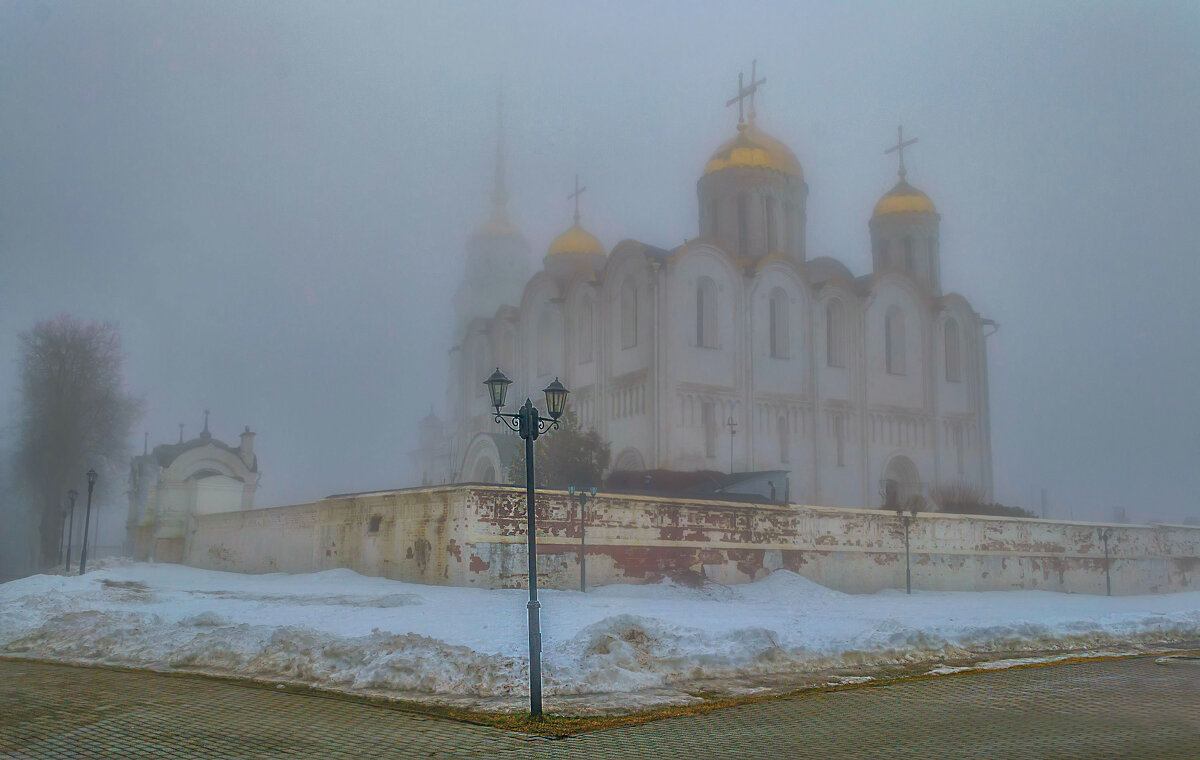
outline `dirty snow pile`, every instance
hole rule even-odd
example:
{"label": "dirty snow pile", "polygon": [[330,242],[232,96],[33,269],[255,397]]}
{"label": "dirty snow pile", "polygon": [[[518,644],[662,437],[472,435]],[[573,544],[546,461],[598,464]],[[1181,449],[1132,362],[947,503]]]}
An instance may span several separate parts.
{"label": "dirty snow pile", "polygon": [[[0,585],[0,654],[77,662],[239,675],[356,691],[438,699],[512,697],[526,693],[526,591],[424,586],[362,576],[346,569],[301,575],[240,575],[167,564],[124,563],[72,577],[39,575]],[[1031,591],[842,594],[784,570],[743,586],[612,585],[587,592],[542,591],[545,693],[562,696],[686,688],[702,679],[740,679],[849,667],[929,661],[990,652],[1036,651],[1186,640],[1200,637],[1200,592],[1113,598]]]}

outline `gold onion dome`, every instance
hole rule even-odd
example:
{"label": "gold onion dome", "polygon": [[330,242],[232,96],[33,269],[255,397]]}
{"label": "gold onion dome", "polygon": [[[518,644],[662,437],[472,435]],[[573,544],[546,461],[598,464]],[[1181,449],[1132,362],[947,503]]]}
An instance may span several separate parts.
{"label": "gold onion dome", "polygon": [[802,180],[803,176],[802,167],[793,152],[780,141],[764,132],[752,120],[740,124],[737,136],[720,146],[706,164],[703,174],[706,176],[726,169],[738,167],[769,169]]}
{"label": "gold onion dome", "polygon": [[877,202],[873,212],[873,218],[892,214],[909,212],[937,214],[934,204],[925,193],[907,183],[902,177],[897,184]]}
{"label": "gold onion dome", "polygon": [[606,251],[602,243],[593,235],[582,228],[577,217],[575,223],[567,230],[554,239],[548,249],[548,255],[567,254],[597,254],[605,257]]}

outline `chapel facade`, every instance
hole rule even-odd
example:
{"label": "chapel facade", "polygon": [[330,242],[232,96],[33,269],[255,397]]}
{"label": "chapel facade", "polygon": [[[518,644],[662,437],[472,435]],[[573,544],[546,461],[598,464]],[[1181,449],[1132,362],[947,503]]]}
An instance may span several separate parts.
{"label": "chapel facade", "polygon": [[138,561],[181,562],[190,521],[195,517],[213,513],[252,509],[259,478],[258,459],[254,449],[255,433],[246,426],[236,447],[214,438],[208,427],[208,412],[204,411],[204,428],[197,437],[184,441],[181,423],[179,443],[161,444],[132,458],[129,480],[129,509],[126,524],[126,553]]}
{"label": "chapel facade", "polygon": [[499,146],[491,217],[467,243],[467,267],[454,302],[456,329],[444,421],[432,413],[420,424],[419,447],[411,456],[422,483],[504,482],[519,440],[494,423],[482,381],[498,366],[513,379],[512,400],[534,397],[557,376],[571,390],[568,407],[612,445],[612,470],[788,471],[791,502],[834,506],[882,506],[911,501],[943,484],[970,484],[990,498],[992,487],[986,336],[994,327],[962,295],[941,290],[940,216],[930,198],[907,181],[901,136],[899,180],[878,200],[869,219],[873,271],[857,277],[832,257],[807,258],[806,242],[808,185],[796,154],[759,125],[752,100],[759,83],[753,81],[735,98],[741,111],[736,133],[708,158],[696,186],[700,226],[696,237],[673,249],[627,239],[609,250],[582,225],[576,182],[574,224],[550,243],[537,271],[530,271],[531,248],[507,214],[502,138]]}

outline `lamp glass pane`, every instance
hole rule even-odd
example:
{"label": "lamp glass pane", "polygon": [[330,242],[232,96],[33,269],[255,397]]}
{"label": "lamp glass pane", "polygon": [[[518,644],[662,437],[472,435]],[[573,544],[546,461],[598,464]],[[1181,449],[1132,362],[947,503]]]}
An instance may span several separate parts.
{"label": "lamp glass pane", "polygon": [[554,381],[544,389],[549,416],[556,421],[563,413],[565,409],[566,399],[569,392],[556,377]]}
{"label": "lamp glass pane", "polygon": [[504,407],[508,386],[512,383],[497,367],[495,371],[484,383],[488,388],[492,406],[498,409]]}

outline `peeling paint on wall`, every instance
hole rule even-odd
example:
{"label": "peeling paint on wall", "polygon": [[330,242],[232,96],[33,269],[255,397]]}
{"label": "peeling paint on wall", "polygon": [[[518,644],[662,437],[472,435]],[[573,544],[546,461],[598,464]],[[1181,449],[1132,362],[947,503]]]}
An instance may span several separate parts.
{"label": "peeling paint on wall", "polygon": [[[525,587],[527,570],[524,490],[498,486],[451,486],[330,498],[310,504],[200,516],[188,537],[185,562],[199,567],[246,572],[302,572],[345,566],[360,573],[422,583],[503,588]],[[587,548],[589,586],[618,582],[653,583],[668,578],[681,583],[745,583],[783,567],[829,587],[854,593],[904,586],[904,531],[890,511],[710,502],[599,494],[588,502]],[[1105,525],[921,513],[910,526],[910,561],[915,589],[969,590],[1030,588],[1104,594],[1106,568],[1116,595],[1189,589],[1200,566],[1200,529],[1170,526]],[[576,502],[565,492],[545,491],[537,500],[539,584],[553,588],[579,587],[579,514]],[[1112,529],[1107,569],[1097,530]]]}

